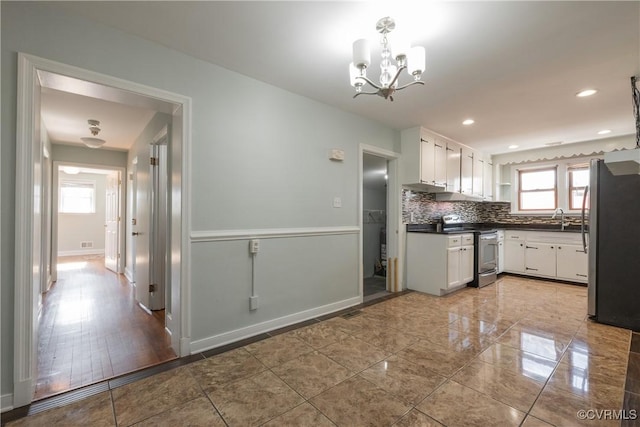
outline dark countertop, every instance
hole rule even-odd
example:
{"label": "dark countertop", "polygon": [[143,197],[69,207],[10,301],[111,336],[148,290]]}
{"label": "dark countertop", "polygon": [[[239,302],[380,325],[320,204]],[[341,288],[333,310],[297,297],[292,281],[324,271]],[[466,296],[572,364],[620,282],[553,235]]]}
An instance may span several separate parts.
{"label": "dark countertop", "polygon": [[484,231],[500,229],[507,230],[538,231],[566,232],[571,233],[577,233],[581,232],[580,226],[572,225],[565,227],[565,231],[560,231],[560,224],[516,224],[494,223],[466,223],[459,226],[463,228],[461,230],[458,225],[454,230],[447,230],[445,227],[442,231],[438,231],[435,224],[406,224],[406,232],[412,232],[442,234],[458,234],[471,233],[475,231]]}

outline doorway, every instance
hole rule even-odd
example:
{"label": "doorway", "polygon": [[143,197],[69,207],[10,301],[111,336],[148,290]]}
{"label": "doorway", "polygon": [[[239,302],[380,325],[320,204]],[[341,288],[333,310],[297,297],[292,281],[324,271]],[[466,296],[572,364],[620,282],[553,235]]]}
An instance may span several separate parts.
{"label": "doorway", "polygon": [[[171,304],[167,308],[165,329],[169,332],[170,346],[177,356],[188,353],[189,314],[187,301],[180,296],[189,292],[188,271],[183,266],[184,260],[188,259],[188,246],[186,237],[189,229],[189,215],[183,211],[188,204],[188,176],[182,176],[188,169],[190,138],[189,128],[185,124],[190,123],[190,98],[29,55],[18,54],[18,94],[16,188],[16,307],[14,321],[15,330],[14,387],[14,406],[26,405],[33,401],[38,369],[38,315],[42,298],[40,287],[43,272],[42,247],[47,240],[40,225],[41,214],[44,210],[42,192],[48,178],[43,174],[42,153],[46,146],[40,127],[40,94],[43,87],[63,86],[78,94],[85,89],[89,93],[101,93],[100,98],[122,103],[131,102],[135,105],[145,105],[168,115],[172,128],[170,156],[172,168],[167,192],[171,195],[169,218],[172,225],[167,239],[172,257],[166,268],[170,272]],[[135,340],[124,343],[130,346]]]}
{"label": "doorway", "polygon": [[371,301],[402,290],[402,281],[400,241],[399,227],[401,226],[399,182],[398,177],[398,153],[370,145],[361,144],[359,154],[360,184],[359,182],[360,206],[359,222],[361,231],[360,252],[360,285],[363,302]]}
{"label": "doorway", "polygon": [[363,180],[362,197],[363,205],[362,220],[363,226],[362,230],[363,248],[363,296],[365,301],[382,297],[388,294],[387,287],[387,247],[386,243],[387,227],[387,190],[388,172],[387,159],[373,154],[363,153]]}

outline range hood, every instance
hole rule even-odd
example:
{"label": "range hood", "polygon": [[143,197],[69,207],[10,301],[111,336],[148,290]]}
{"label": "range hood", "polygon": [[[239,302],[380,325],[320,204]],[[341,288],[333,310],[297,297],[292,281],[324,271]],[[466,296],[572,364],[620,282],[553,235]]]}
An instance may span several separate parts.
{"label": "range hood", "polygon": [[483,201],[483,197],[479,196],[463,194],[459,192],[441,192],[435,194],[436,201],[471,201],[478,202]]}
{"label": "range hood", "polygon": [[640,174],[640,148],[636,148],[634,149],[617,151],[605,153],[604,160],[605,164],[613,175],[631,175]]}

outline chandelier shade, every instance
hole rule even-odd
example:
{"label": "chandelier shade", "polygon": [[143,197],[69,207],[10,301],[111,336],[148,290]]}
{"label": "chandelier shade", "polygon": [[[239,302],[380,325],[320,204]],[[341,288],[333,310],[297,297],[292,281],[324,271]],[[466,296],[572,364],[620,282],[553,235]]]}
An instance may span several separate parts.
{"label": "chandelier shade", "polygon": [[[425,69],[426,56],[424,47],[420,46],[411,47],[410,43],[400,32],[391,44],[388,35],[395,27],[395,22],[391,17],[380,18],[376,25],[376,30],[382,35],[381,44],[381,53],[379,85],[367,77],[367,70],[371,64],[371,47],[368,39],[359,39],[353,42],[352,53],[353,62],[349,66],[350,83],[356,90],[355,98],[360,95],[377,95],[393,101],[393,94],[398,91],[414,85],[425,85],[420,79]],[[399,87],[398,82],[401,74],[405,70],[414,80]],[[366,83],[376,90],[368,93],[362,90]],[[394,59],[396,64],[391,63]]]}

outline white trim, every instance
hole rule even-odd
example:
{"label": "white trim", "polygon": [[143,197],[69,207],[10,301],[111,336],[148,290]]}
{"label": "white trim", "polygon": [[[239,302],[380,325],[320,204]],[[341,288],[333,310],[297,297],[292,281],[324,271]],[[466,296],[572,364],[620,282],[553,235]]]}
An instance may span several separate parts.
{"label": "white trim", "polygon": [[193,231],[191,234],[191,242],[194,243],[237,240],[243,240],[255,238],[278,238],[301,237],[333,235],[356,234],[360,232],[360,228],[356,226],[340,226],[338,227],[319,227],[297,228],[265,229],[227,230]]}
{"label": "white trim", "polygon": [[131,285],[133,282],[133,274],[130,268],[130,266],[126,266],[124,272],[125,277]]}
{"label": "white trim", "polygon": [[81,250],[83,249],[78,250],[60,251],[58,251],[58,257],[65,256],[69,256],[92,255],[104,255],[105,251],[104,248],[102,249],[89,249]]}
{"label": "white trim", "polygon": [[0,412],[6,412],[11,410],[14,409],[13,402],[13,394],[8,393],[10,394],[5,394],[0,396]]}
{"label": "white trim", "polygon": [[191,342],[190,350],[191,354],[197,353],[231,343],[260,334],[318,317],[360,304],[363,299],[359,296],[340,301],[278,318],[213,336]]}
{"label": "white trim", "polygon": [[[402,225],[402,205],[399,172],[399,162],[400,154],[383,148],[366,144],[360,144],[358,155],[358,201],[359,205],[358,222],[361,231],[363,226],[363,157],[365,153],[388,159],[387,182],[387,222],[386,226],[387,248],[387,259],[397,258],[397,273],[399,289],[403,289],[403,243],[404,229]],[[359,278],[360,296],[363,297],[363,284],[364,280],[363,263],[363,236],[360,232],[359,243]],[[387,273],[387,289],[391,291],[392,277]],[[389,265],[386,272],[390,272]]]}
{"label": "white trim", "polygon": [[179,294],[179,315],[174,320],[177,333],[172,334],[181,347],[173,349],[182,356],[183,340],[190,336],[190,316],[189,245],[191,173],[189,165],[191,160],[191,98],[159,89],[22,53],[18,53],[16,152],[16,188],[15,261],[14,347],[14,385],[13,406],[23,406],[32,402],[36,372],[36,327],[33,289],[31,285],[33,273],[33,257],[31,252],[33,243],[33,153],[32,144],[33,138],[34,84],[37,80],[37,70],[69,76],[153,98],[172,104],[174,112],[174,123],[181,116],[181,144],[174,155],[181,155],[181,168],[179,177],[181,204],[173,213],[180,216],[179,245],[172,246],[173,268],[177,273],[172,276]]}

